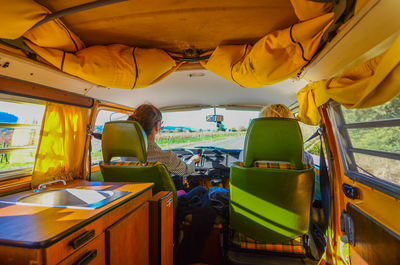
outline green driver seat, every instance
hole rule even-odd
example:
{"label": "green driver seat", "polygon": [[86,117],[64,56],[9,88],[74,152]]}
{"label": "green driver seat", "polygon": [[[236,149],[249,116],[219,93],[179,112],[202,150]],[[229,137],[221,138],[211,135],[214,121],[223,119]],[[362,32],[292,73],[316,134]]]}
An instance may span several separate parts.
{"label": "green driver seat", "polygon": [[[155,184],[153,188],[153,195],[161,191],[169,191],[173,192],[174,208],[174,215],[177,209],[177,195],[175,186],[169,173],[166,167],[159,162],[147,162],[147,138],[145,133],[140,124],[135,121],[111,121],[104,124],[102,139],[102,150],[104,162],[99,166],[105,182],[151,182]],[[110,162],[113,157],[131,157],[135,158],[140,162]]]}
{"label": "green driver seat", "polygon": [[314,185],[314,170],[312,166],[303,165],[302,161],[303,151],[303,141],[300,127],[296,120],[284,118],[259,118],[253,120],[249,127],[245,140],[244,153],[244,161],[235,163],[231,169],[230,182],[229,224],[231,228],[255,240],[267,243],[279,243],[294,239],[307,233],[309,229],[310,215]]}

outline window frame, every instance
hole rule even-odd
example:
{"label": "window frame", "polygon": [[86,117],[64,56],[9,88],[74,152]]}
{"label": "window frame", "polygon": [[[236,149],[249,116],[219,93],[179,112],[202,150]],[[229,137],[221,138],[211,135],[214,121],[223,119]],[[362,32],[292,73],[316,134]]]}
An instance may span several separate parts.
{"label": "window frame", "polygon": [[400,154],[391,152],[371,150],[358,148],[354,148],[351,141],[348,131],[348,129],[359,128],[371,128],[394,127],[400,126],[400,119],[396,119],[373,121],[354,123],[346,123],[344,117],[341,107],[341,105],[333,101],[332,101],[327,105],[328,114],[334,128],[334,133],[337,143],[345,175],[351,179],[358,182],[380,191],[397,199],[400,199],[400,186],[394,183],[382,179],[358,172],[356,162],[354,157],[354,153],[364,154],[372,156],[400,160]]}
{"label": "window frame", "polygon": [[[97,118],[101,110],[102,111],[108,111],[120,113],[129,115],[133,113],[134,109],[127,107],[122,106],[111,103],[105,102],[96,102],[95,105],[96,107],[93,112],[94,113],[93,117],[91,121],[91,130],[93,131],[95,127]],[[92,139],[92,137],[88,136],[89,138],[87,148],[87,163],[88,167],[92,168],[100,165],[98,163],[89,165],[89,155],[91,158],[91,153],[89,149],[89,143]]]}
{"label": "window frame", "polygon": [[[21,178],[29,176],[32,176],[35,163],[35,160],[32,167],[21,168],[8,170],[0,171],[0,182],[15,179]],[[29,98],[22,97],[16,96],[6,96],[8,97],[2,96],[4,97],[0,97],[0,101],[6,101],[21,104],[28,103],[26,104],[44,105],[44,102],[39,100],[33,100]],[[39,129],[39,136],[43,122],[42,120],[41,124],[26,124],[10,123],[6,123],[0,122],[0,129],[6,129],[27,128],[32,128]],[[17,150],[34,150],[36,155],[40,141],[40,137],[36,146],[12,147],[0,147],[0,155],[4,153],[8,153]]]}

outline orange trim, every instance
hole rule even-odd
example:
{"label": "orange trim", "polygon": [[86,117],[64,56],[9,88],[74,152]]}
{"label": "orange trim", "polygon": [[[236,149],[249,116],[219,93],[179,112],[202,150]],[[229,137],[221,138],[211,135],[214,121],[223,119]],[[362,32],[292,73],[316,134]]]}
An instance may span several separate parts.
{"label": "orange trim", "polygon": [[57,102],[63,104],[67,104],[85,107],[88,108],[93,107],[94,101],[92,98],[70,93],[66,91],[62,91],[55,89],[31,83],[28,82],[0,77],[0,92],[8,94],[16,95],[45,100],[53,102]]}
{"label": "orange trim", "polygon": [[[328,244],[326,252],[327,258],[333,260],[344,259],[344,257],[336,257],[336,250],[340,245],[340,237],[343,233],[340,228],[340,215],[341,211],[345,208],[345,204],[342,191],[342,177],[344,174],[343,167],[337,146],[336,140],[334,135],[333,128],[328,115],[325,105],[319,108],[319,112],[321,116],[321,120],[324,125],[325,130],[323,131],[325,145],[329,148],[330,152],[327,152],[328,158],[327,156],[329,166],[330,166],[329,174],[331,185],[331,199],[332,197],[331,213],[330,228],[332,237],[330,242]],[[332,157],[329,156],[330,153]]]}
{"label": "orange trim", "polygon": [[127,114],[131,114],[134,110],[134,108],[119,105],[112,103],[100,101],[98,101],[98,109],[96,115],[97,116],[98,111],[102,110],[106,110],[119,112]]}
{"label": "orange trim", "polygon": [[0,181],[0,194],[8,192],[15,190],[18,190],[26,188],[29,189],[31,184],[32,176],[27,176],[23,177],[19,177],[11,179]]}
{"label": "orange trim", "polygon": [[100,171],[100,166],[99,165],[95,165],[91,167],[91,171],[92,173],[95,172]]}
{"label": "orange trim", "polygon": [[[91,130],[93,130],[98,114],[101,110],[112,111],[118,112],[126,114],[130,114],[132,113],[134,109],[129,107],[118,105],[113,103],[96,100],[91,110],[90,114],[89,123]],[[82,165],[84,168],[84,174],[86,177],[88,173],[89,163],[89,141],[90,137],[88,136],[86,140],[85,150],[84,161],[83,160]],[[100,170],[100,168],[97,164],[97,166],[92,166],[91,171],[95,172]]]}

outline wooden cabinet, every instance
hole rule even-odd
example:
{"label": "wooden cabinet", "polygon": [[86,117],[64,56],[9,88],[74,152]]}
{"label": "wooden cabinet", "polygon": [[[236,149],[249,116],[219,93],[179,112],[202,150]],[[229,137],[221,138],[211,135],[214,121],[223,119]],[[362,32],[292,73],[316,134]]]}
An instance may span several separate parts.
{"label": "wooden cabinet", "polygon": [[173,212],[173,196],[172,192],[162,191],[153,196],[149,202],[150,208],[150,232],[149,236],[150,238],[150,265],[173,265],[173,223],[174,219]]}
{"label": "wooden cabinet", "polygon": [[141,206],[135,211],[129,214],[106,230],[106,243],[108,255],[107,254],[108,264],[141,265],[149,264],[149,207],[148,203]]}
{"label": "wooden cabinet", "polygon": [[[98,265],[102,264],[115,265],[126,264],[149,265],[149,201],[152,197],[152,183],[89,183],[96,189],[110,188],[130,191],[131,193],[122,198],[103,207],[93,210],[71,209],[48,207],[38,207],[7,204],[0,204],[0,227],[7,228],[0,231],[0,265],[5,264],[16,265],[20,264],[51,265],[60,264],[64,265],[75,264],[83,264]],[[88,185],[87,182],[75,181],[75,186],[84,184]]]}

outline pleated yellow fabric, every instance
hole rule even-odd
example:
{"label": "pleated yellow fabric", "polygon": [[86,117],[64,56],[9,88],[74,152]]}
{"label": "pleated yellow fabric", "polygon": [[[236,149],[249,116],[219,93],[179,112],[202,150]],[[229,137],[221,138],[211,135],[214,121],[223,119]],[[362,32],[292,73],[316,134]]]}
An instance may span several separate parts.
{"label": "pleated yellow fabric", "polygon": [[4,0],[0,0],[0,16],[1,20],[0,27],[0,38],[9,39],[16,39],[20,37],[28,30],[38,22],[45,18],[48,13],[50,13],[46,8],[36,3],[32,0],[20,0],[16,1]]}
{"label": "pleated yellow fabric", "polygon": [[326,103],[331,99],[343,105],[347,108],[366,108],[384,104],[400,94],[400,34],[390,48],[384,53],[345,73],[338,77],[309,84],[298,92],[297,97],[299,104],[299,110],[298,119],[306,124],[317,125],[320,121],[320,116],[318,110],[319,107]]}
{"label": "pleated yellow fabric", "polygon": [[173,59],[164,51],[157,49],[147,49],[135,48],[119,44],[104,46],[92,46],[81,50],[75,53],[69,53],[57,49],[45,48],[40,47],[30,42],[26,42],[27,45],[44,59],[64,72],[77,76],[85,80],[104,86],[108,87],[130,89],[148,86],[166,76],[166,74],[175,69],[177,65]]}
{"label": "pleated yellow fabric", "polygon": [[35,27],[24,34],[25,39],[26,38],[36,45],[45,48],[55,48],[59,49],[63,51],[71,52],[75,52],[84,48],[85,44],[72,32],[68,29],[62,21],[58,19],[56,19]]}
{"label": "pleated yellow fabric", "polygon": [[312,57],[317,50],[324,32],[329,26],[333,18],[333,13],[328,13],[300,23],[296,24],[289,28],[272,32],[256,43],[253,47],[250,45],[238,45],[218,46],[209,59],[201,62],[204,67],[209,70],[232,82],[234,82],[244,87],[258,87],[273,84],[289,78],[299,71]]}
{"label": "pleated yellow fabric", "polygon": [[[180,66],[165,52],[158,49],[145,49],[132,47],[119,44],[85,47],[84,43],[58,19],[43,24],[29,29],[51,12],[33,0],[21,0],[9,3],[4,0],[0,1],[11,8],[0,10],[0,15],[4,13],[9,22],[0,24],[0,38],[14,38],[22,36],[27,39],[26,44],[47,62],[65,72],[102,86],[130,89],[148,86],[160,80],[178,68]],[[333,6],[329,3],[321,3],[305,0],[290,0],[291,4],[299,22],[287,28],[273,31],[253,45],[221,46],[216,48],[209,59],[201,62],[205,68],[233,82],[245,87],[258,87],[276,83],[293,76],[312,59],[318,48],[323,35],[333,21],[334,13],[328,13]]]}
{"label": "pleated yellow fabric", "polygon": [[34,169],[32,177],[32,187],[49,180],[58,179],[70,180],[77,176],[82,176],[82,164],[84,152],[83,153],[86,139],[86,128],[88,120],[88,109],[74,106],[69,106],[53,103],[47,103],[46,109],[43,120],[40,140],[36,156]]}
{"label": "pleated yellow fabric", "polygon": [[292,0],[290,1],[293,7],[297,17],[298,17],[300,21],[303,21],[311,19],[329,13],[332,7],[332,3],[324,3],[312,1],[296,0]]}

